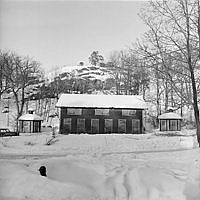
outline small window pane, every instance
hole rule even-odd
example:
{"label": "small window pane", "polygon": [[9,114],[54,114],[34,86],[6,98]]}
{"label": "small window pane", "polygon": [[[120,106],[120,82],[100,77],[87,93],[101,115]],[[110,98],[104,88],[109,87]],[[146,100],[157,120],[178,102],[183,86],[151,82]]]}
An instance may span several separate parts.
{"label": "small window pane", "polygon": [[109,115],[109,109],[95,109],[95,115]]}
{"label": "small window pane", "polygon": [[122,116],[135,116],[136,114],[136,110],[122,110]]}
{"label": "small window pane", "polygon": [[107,133],[111,133],[112,131],[113,124],[113,120],[111,119],[105,119],[105,132]]}
{"label": "small window pane", "polygon": [[118,119],[118,132],[121,133],[125,133],[126,131],[126,119]]}
{"label": "small window pane", "polygon": [[80,132],[85,132],[85,119],[79,118],[77,120],[77,131]]}
{"label": "small window pane", "polygon": [[63,121],[63,125],[64,129],[68,132],[71,132],[71,125],[72,119],[70,118],[64,118]]}
{"label": "small window pane", "polygon": [[72,108],[67,108],[67,114],[70,115],[81,115],[82,113],[82,109]]}
{"label": "small window pane", "polygon": [[94,133],[99,133],[99,119],[91,119],[91,132]]}

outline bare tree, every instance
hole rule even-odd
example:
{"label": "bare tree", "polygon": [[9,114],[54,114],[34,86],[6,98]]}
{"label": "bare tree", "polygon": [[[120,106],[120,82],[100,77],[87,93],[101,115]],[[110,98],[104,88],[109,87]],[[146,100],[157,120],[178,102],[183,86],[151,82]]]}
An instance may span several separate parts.
{"label": "bare tree", "polygon": [[0,51],[0,98],[1,100],[1,96],[8,88],[8,82],[5,75],[5,71],[4,69],[5,65],[9,64],[7,63],[9,55],[9,53],[7,52]]}
{"label": "bare tree", "polygon": [[121,56],[120,52],[116,51],[114,52],[112,52],[112,54],[110,56],[109,62],[107,63],[106,64],[107,69],[111,71],[113,76],[114,81],[115,79],[115,83],[116,95],[121,94],[122,91],[120,90],[122,89],[121,86],[122,79],[121,66]]}
{"label": "bare tree", "polygon": [[145,62],[138,60],[132,52],[128,50],[124,51],[122,51],[116,52],[118,51],[113,52],[110,57],[110,61],[106,64],[106,67],[112,72],[114,80],[115,80],[116,88],[116,93],[119,94],[123,94],[121,93],[132,95],[143,95],[143,98],[145,98],[145,94],[147,87],[148,89],[149,81],[149,77],[147,72],[147,68],[145,66]]}
{"label": "bare tree", "polygon": [[89,58],[89,62],[93,65],[95,65],[95,66],[99,64],[99,65],[103,63],[104,59],[102,55],[100,55],[98,51],[93,51],[90,56]]}
{"label": "bare tree", "polygon": [[[186,102],[193,105],[194,114],[197,128],[197,138],[200,145],[200,127],[198,103],[198,98],[197,81],[195,74],[197,65],[196,64],[199,58],[200,41],[199,26],[199,0],[171,0],[167,1],[151,1],[148,8],[142,13],[142,18],[148,26],[150,30],[145,37],[148,38],[147,43],[140,45],[141,49],[144,54],[146,59],[150,59],[160,64],[157,68],[157,71],[167,80],[171,83],[175,92]],[[186,91],[188,86],[188,88],[192,88],[192,94],[190,98],[183,94],[183,83]],[[174,61],[169,64],[169,63],[169,58]],[[178,82],[181,81],[186,80],[183,82]]]}
{"label": "bare tree", "polygon": [[1,60],[2,71],[4,75],[4,77],[7,83],[7,90],[9,90],[13,95],[15,100],[17,112],[17,120],[22,115],[24,108],[25,103],[28,99],[29,96],[34,89],[38,86],[39,80],[41,77],[41,72],[39,68],[40,64],[36,61],[35,61],[28,57],[23,57],[19,56],[14,53],[7,53],[3,58],[3,60]]}

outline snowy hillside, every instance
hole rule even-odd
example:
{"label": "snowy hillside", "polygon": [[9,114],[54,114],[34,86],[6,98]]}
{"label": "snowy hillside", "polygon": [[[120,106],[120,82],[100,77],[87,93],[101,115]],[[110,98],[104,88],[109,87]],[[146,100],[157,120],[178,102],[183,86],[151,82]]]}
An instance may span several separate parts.
{"label": "snowy hillside", "polygon": [[75,78],[79,79],[98,80],[104,81],[105,80],[112,77],[111,73],[106,69],[102,67],[98,66],[94,66],[90,65],[87,66],[83,65],[83,66],[78,65],[76,66],[64,66],[48,73],[46,76],[47,78],[50,82],[53,81],[56,76],[60,76],[62,81],[68,78],[73,76]]}

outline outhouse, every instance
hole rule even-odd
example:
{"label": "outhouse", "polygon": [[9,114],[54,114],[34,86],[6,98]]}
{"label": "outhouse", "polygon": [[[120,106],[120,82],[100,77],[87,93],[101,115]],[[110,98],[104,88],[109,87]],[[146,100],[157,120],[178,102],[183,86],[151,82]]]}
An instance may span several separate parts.
{"label": "outhouse", "polygon": [[172,112],[168,112],[163,114],[158,117],[159,121],[160,132],[161,131],[180,131],[181,129],[181,123],[182,117],[176,113]]}
{"label": "outhouse", "polygon": [[31,108],[28,112],[30,113],[25,114],[20,117],[19,116],[18,122],[19,120],[19,131],[22,132],[30,133],[41,132],[41,122],[44,120],[38,115],[34,114],[32,109]]}
{"label": "outhouse", "polygon": [[139,134],[144,133],[144,110],[148,107],[144,101],[141,96],[133,95],[105,95],[83,94],[62,94],[60,97],[56,106],[60,108],[60,134],[79,133],[101,134],[108,133],[120,133]]}

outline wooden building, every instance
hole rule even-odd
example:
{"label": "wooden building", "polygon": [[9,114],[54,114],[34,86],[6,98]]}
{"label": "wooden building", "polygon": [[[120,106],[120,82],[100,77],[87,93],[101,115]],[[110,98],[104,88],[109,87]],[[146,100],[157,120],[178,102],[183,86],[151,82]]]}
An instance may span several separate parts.
{"label": "wooden building", "polygon": [[144,133],[143,115],[146,108],[146,104],[140,96],[120,95],[107,95],[73,94],[62,94],[58,101],[56,106],[60,108],[60,134],[79,133],[87,133],[91,134],[104,133],[124,133],[139,134]]}
{"label": "wooden building", "polygon": [[181,129],[181,120],[182,120],[181,116],[177,114],[172,112],[168,112],[163,114],[158,117],[159,121],[160,131],[180,131]]}
{"label": "wooden building", "polygon": [[20,117],[19,116],[18,122],[19,120],[19,132],[26,133],[24,132],[28,133],[32,133],[41,132],[41,123],[43,120],[41,117],[33,113],[33,110],[31,109],[28,114],[25,114]]}

